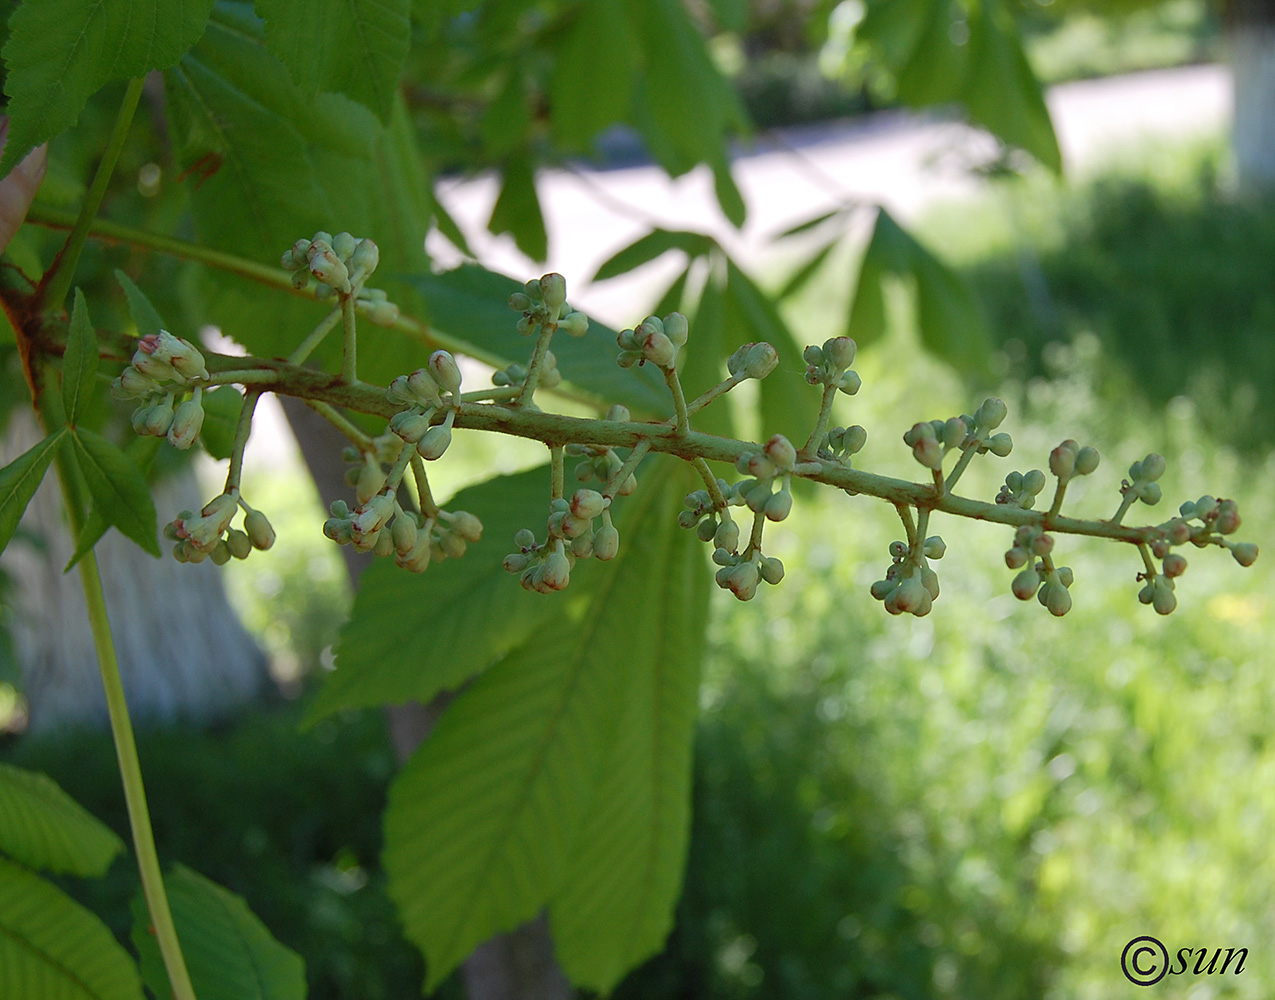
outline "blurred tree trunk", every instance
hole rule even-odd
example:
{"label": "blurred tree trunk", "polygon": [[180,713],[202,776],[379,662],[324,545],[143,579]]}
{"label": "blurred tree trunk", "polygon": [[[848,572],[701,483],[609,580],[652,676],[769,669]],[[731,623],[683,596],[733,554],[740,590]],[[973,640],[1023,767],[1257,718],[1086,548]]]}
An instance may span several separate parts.
{"label": "blurred tree trunk", "polygon": [[1226,20],[1234,89],[1234,117],[1232,138],[1241,189],[1250,191],[1275,190],[1275,0],[1229,0],[1226,5]]}
{"label": "blurred tree trunk", "polygon": [[[112,529],[97,545],[96,552],[126,697],[135,721],[214,720],[258,696],[266,679],[266,657],[238,621],[225,596],[219,571],[209,560],[199,565],[182,565],[167,557],[157,560]],[[26,511],[19,530],[0,558],[0,569],[6,578],[5,604],[31,730],[46,730],[69,724],[107,725],[106,706],[78,571],[62,572],[73,551],[55,475],[51,469]],[[204,501],[190,469],[157,485],[156,501],[161,523],[183,508],[198,508]],[[0,450],[0,465],[23,452],[41,437],[30,414],[21,411],[13,415]]]}
{"label": "blurred tree trunk", "polygon": [[[469,1000],[571,1000],[573,994],[569,983],[554,958],[553,944],[546,919],[542,916],[506,934],[498,935],[477,948],[464,964],[462,972]],[[335,498],[351,499],[352,491],[343,481],[344,467],[339,455],[348,443],[332,426],[299,401],[280,396],[281,403],[325,506]],[[427,737],[453,696],[446,692],[427,705],[415,703],[386,709],[390,732],[398,760],[401,765]],[[349,545],[340,547],[354,588],[360,573],[374,558],[371,553],[359,553]]]}

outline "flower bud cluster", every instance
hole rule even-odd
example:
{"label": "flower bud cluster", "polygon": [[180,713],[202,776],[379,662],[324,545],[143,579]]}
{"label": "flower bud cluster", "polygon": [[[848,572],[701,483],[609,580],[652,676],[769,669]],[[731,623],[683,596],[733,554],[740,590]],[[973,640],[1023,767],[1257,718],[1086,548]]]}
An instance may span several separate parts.
{"label": "flower bud cluster", "polygon": [[[311,276],[321,283],[327,292],[338,291],[347,295],[352,291],[352,281],[371,274],[379,264],[379,249],[372,240],[355,238],[346,231],[334,235],[320,230],[312,239],[300,239],[281,256],[281,267],[293,273],[292,284],[299,289],[306,287]],[[374,300],[369,294],[369,301],[384,323],[389,307],[376,305],[386,301],[383,295]]]}
{"label": "flower bud cluster", "polygon": [[977,454],[990,452],[998,457],[1007,457],[1014,447],[1009,433],[992,433],[1004,420],[1007,414],[1006,404],[998,398],[988,397],[973,414],[964,414],[944,420],[935,420],[917,423],[904,434],[904,442],[912,449],[914,457],[921,465],[932,470],[940,470],[945,454],[952,450],[971,451]]}
{"label": "flower bud cluster", "polygon": [[[520,583],[525,589],[541,593],[549,593],[563,589],[569,584],[570,572],[578,559],[593,557],[606,562],[616,557],[620,536],[611,519],[609,498],[594,489],[579,488],[570,499],[556,498],[551,502],[545,542],[538,542],[530,529],[520,529],[515,536],[516,550],[505,557],[503,564],[505,571],[520,575]],[[594,521],[601,521],[595,529]]]}
{"label": "flower bud cluster", "polygon": [[908,613],[921,617],[929,614],[940,592],[938,577],[928,564],[929,559],[941,559],[947,549],[942,538],[936,535],[925,539],[919,546],[911,548],[903,541],[893,541],[888,549],[892,560],[884,578],[875,582],[869,590],[874,599],[882,601],[887,612],[893,615]]}
{"label": "flower bud cluster", "polygon": [[1025,473],[1014,471],[1007,475],[1004,483],[994,501],[1000,505],[1013,505],[1025,510],[1033,509],[1037,497],[1045,487],[1046,477],[1041,470],[1031,470]]}
{"label": "flower bud cluster", "polygon": [[[546,350],[540,370],[538,386],[545,389],[552,389],[561,384],[563,379],[560,371],[557,366],[557,358],[551,350]],[[514,363],[493,373],[492,381],[495,386],[515,386],[524,384],[528,374],[528,368],[524,364]]]}
{"label": "flower bud cluster", "polygon": [[867,439],[867,430],[858,424],[848,427],[834,426],[824,436],[817,450],[817,457],[826,461],[835,461],[848,468],[852,467],[852,456],[858,453],[865,446]]}
{"label": "flower bud cluster", "polygon": [[[740,480],[731,486],[725,497],[731,505],[744,505],[754,512],[763,514],[770,521],[783,521],[792,510],[791,476],[797,457],[796,449],[784,435],[775,434],[768,440],[761,451],[742,454],[736,463],[736,470],[753,478]],[[781,487],[776,491],[774,487],[777,478]]]}
{"label": "flower bud cluster", "polygon": [[1162,489],[1157,481],[1163,474],[1166,467],[1166,460],[1160,455],[1152,453],[1142,460],[1133,463],[1129,468],[1129,479],[1122,480],[1121,493],[1126,499],[1140,500],[1149,505],[1156,505],[1162,497]]}
{"label": "flower bud cluster", "polygon": [[744,379],[764,379],[778,366],[778,353],[773,346],[765,342],[744,344],[728,358],[727,366],[729,374]]}
{"label": "flower bud cluster", "polygon": [[822,346],[810,345],[803,350],[803,358],[808,365],[804,378],[809,385],[832,386],[849,395],[855,395],[861,387],[861,378],[855,371],[848,370],[854,359],[858,344],[851,338],[842,336],[829,339]]}
{"label": "flower bud cluster", "polygon": [[[732,519],[728,508],[718,511],[708,490],[699,489],[691,492],[685,498],[685,509],[678,513],[678,522],[681,527],[695,530],[698,538],[704,542],[712,542],[715,548],[726,548],[731,554],[738,550],[739,527]],[[731,486],[724,480],[719,478],[716,482],[719,491],[729,499],[731,495]]]}
{"label": "flower bud cluster", "polygon": [[[661,319],[653,315],[648,317],[634,329],[625,329],[617,335],[617,344],[621,349],[616,362],[623,368],[644,364],[648,361],[665,370],[673,370],[678,354],[687,341],[689,329],[686,317],[678,312],[673,312]],[[765,366],[758,360],[757,369]]]}
{"label": "flower bud cluster", "polygon": [[[719,587],[730,592],[740,601],[749,601],[755,596],[759,583],[775,585],[782,581],[785,571],[782,561],[775,557],[765,557],[758,548],[737,555],[725,547],[719,546],[713,552],[713,562],[719,566],[715,576],[715,581]],[[723,522],[722,528],[729,524],[733,522]]]}
{"label": "flower bud cluster", "polygon": [[[141,338],[131,362],[111,384],[112,395],[119,399],[137,399],[141,401],[132,414],[131,422],[135,433],[167,438],[174,447],[183,450],[190,448],[198,437],[204,420],[201,382],[209,378],[203,356],[193,344],[164,330]],[[185,388],[194,385],[190,399],[185,399]]]}
{"label": "flower bud cluster", "polygon": [[[183,511],[162,529],[164,536],[175,544],[171,552],[176,560],[183,563],[201,563],[206,557],[217,565],[224,565],[230,558],[245,559],[253,549],[265,550],[271,548],[276,538],[275,532],[265,514],[244,504],[235,490],[215,497],[196,515],[190,511]],[[246,510],[241,529],[230,528],[230,524],[240,505]]]}
{"label": "flower bud cluster", "polygon": [[1081,447],[1074,439],[1066,439],[1051,452],[1049,460],[1050,472],[1062,483],[1066,483],[1076,476],[1088,475],[1095,471],[1100,463],[1100,456],[1097,450],[1090,446]]}
{"label": "flower bud cluster", "polygon": [[370,551],[380,557],[393,557],[396,565],[411,572],[423,573],[430,563],[463,556],[469,543],[476,542],[481,538],[483,527],[479,518],[467,512],[439,510],[435,516],[426,516],[403,508],[390,492],[379,492],[352,510],[345,500],[336,500],[329,507],[330,516],[323,526],[324,535],[339,544],[351,544],[359,551]]}
{"label": "flower bud cluster", "polygon": [[587,317],[582,313],[570,310],[566,303],[566,282],[561,274],[549,273],[536,280],[527,281],[522,292],[515,292],[510,296],[509,307],[522,313],[516,325],[517,333],[529,336],[538,329],[561,330],[574,338],[584,336],[588,328]]}
{"label": "flower bud cluster", "polygon": [[[622,470],[623,462],[612,448],[604,446],[569,444],[564,448],[566,455],[583,458],[573,469],[576,480],[581,483],[587,483],[597,480],[605,486]],[[630,473],[614,488],[615,495],[624,496],[631,495],[637,488],[636,474]]]}
{"label": "flower bud cluster", "polygon": [[[421,458],[431,461],[441,458],[451,443],[456,410],[459,405],[462,376],[454,357],[448,351],[438,350],[431,354],[425,367],[410,374],[397,376],[386,390],[386,397],[390,402],[408,406],[390,419],[389,430],[404,442],[414,445]],[[446,410],[441,422],[435,423],[433,419],[439,409]]]}

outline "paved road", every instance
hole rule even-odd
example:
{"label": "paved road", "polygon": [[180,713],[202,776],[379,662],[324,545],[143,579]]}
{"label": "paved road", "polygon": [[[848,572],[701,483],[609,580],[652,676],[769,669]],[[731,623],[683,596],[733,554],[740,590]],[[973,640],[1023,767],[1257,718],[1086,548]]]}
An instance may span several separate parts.
{"label": "paved road", "polygon": [[[708,171],[696,171],[672,182],[653,165],[605,171],[543,171],[537,183],[548,224],[550,257],[547,268],[566,274],[574,303],[614,326],[632,324],[634,302],[649,302],[677,271],[676,260],[657,261],[632,276],[592,286],[582,284],[600,262],[647,230],[651,222],[713,233],[750,265],[764,263],[768,235],[848,199],[875,200],[906,220],[936,199],[958,198],[979,186],[965,167],[987,143],[986,135],[958,124],[891,111],[862,120],[783,131],[780,144],[762,138],[735,161],[736,178],[750,211],[744,231],[735,232],[717,210]],[[1050,90],[1048,100],[1069,176],[1077,178],[1100,168],[1149,140],[1184,140],[1222,132],[1230,118],[1230,83],[1225,67],[1206,65],[1061,85]],[[510,238],[485,236],[480,228],[489,215],[497,193],[495,178],[489,175],[461,182],[444,182],[439,192],[486,266],[517,276],[536,274],[539,267],[517,251]],[[458,260],[441,237],[426,244],[442,263]]]}

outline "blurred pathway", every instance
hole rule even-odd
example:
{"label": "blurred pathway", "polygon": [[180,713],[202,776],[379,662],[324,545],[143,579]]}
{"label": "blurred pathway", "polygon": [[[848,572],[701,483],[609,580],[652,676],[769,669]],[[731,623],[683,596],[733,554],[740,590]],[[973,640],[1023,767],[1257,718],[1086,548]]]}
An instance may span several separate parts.
{"label": "blurred pathway", "polygon": [[[750,211],[744,231],[736,232],[718,211],[708,170],[697,170],[672,182],[655,165],[616,169],[542,172],[537,181],[549,231],[549,268],[567,276],[572,302],[614,326],[633,323],[633,303],[648,303],[678,272],[676,260],[657,261],[630,276],[588,287],[583,284],[601,262],[655,224],[710,232],[753,268],[762,262],[770,235],[850,199],[882,203],[903,219],[912,218],[930,201],[960,197],[983,184],[968,171],[990,149],[987,135],[963,125],[901,112],[887,112],[857,120],[783,130],[777,137],[762,136],[734,163],[736,178]],[[1230,80],[1225,66],[1206,65],[1071,83],[1052,88],[1048,98],[1069,178],[1086,176],[1148,140],[1185,141],[1222,132],[1230,120]],[[481,230],[498,193],[494,176],[440,183],[439,195],[469,237],[470,245],[487,267],[515,275],[532,275],[542,269],[518,252],[508,237],[490,237]],[[459,260],[442,239],[426,243],[442,265]]]}

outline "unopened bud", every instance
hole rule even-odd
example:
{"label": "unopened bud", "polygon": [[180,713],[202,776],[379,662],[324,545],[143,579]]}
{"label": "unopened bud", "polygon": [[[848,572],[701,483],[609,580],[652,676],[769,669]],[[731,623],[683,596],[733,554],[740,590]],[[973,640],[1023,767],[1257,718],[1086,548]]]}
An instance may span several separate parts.
{"label": "unopened bud", "polygon": [[566,302],[566,285],[565,278],[559,273],[550,273],[541,277],[539,281],[539,288],[545,305],[551,310],[560,308]]}
{"label": "unopened bud", "polygon": [[452,437],[451,429],[446,423],[429,428],[423,435],[416,446],[417,452],[426,460],[433,461],[441,458],[451,443]]}
{"label": "unopened bud", "polygon": [[438,350],[431,354],[428,361],[428,368],[435,381],[442,390],[453,394],[459,391],[462,380],[462,376],[454,358],[450,353],[444,350]]}
{"label": "unopened bud", "polygon": [[570,336],[577,338],[584,336],[588,330],[588,320],[584,313],[573,311],[559,321],[558,327]]}
{"label": "unopened bud", "polygon": [[975,415],[975,420],[982,429],[994,429],[1002,423],[1007,415],[1007,405],[997,397],[988,397],[980,406]]}
{"label": "unopened bud", "polygon": [[452,514],[450,524],[452,531],[467,542],[478,542],[481,538],[483,530],[482,522],[477,516],[465,511],[457,511]]}
{"label": "unopened bud", "polygon": [[678,349],[666,334],[658,331],[651,331],[646,336],[641,345],[642,357],[662,368],[670,368],[674,363]]}
{"label": "unopened bud", "polygon": [[766,442],[764,449],[766,456],[771,459],[779,469],[790,469],[796,460],[797,454],[796,449],[786,437],[780,434],[775,434]]}
{"label": "unopened bud", "polygon": [[200,433],[205,414],[201,403],[192,398],[184,402],[177,409],[167,435],[170,443],[181,451],[190,448]]}
{"label": "unopened bud", "polygon": [[1085,446],[1078,450],[1075,465],[1075,472],[1079,475],[1089,475],[1096,470],[1100,462],[1100,455],[1096,448]]}
{"label": "unopened bud", "polygon": [[619,538],[618,530],[613,526],[606,523],[595,533],[593,547],[593,556],[599,560],[606,561],[613,559],[618,552]]}
{"label": "unopened bud", "polygon": [[852,338],[842,336],[829,339],[823,345],[822,350],[823,358],[833,368],[839,370],[846,369],[853,363],[858,345]]}

